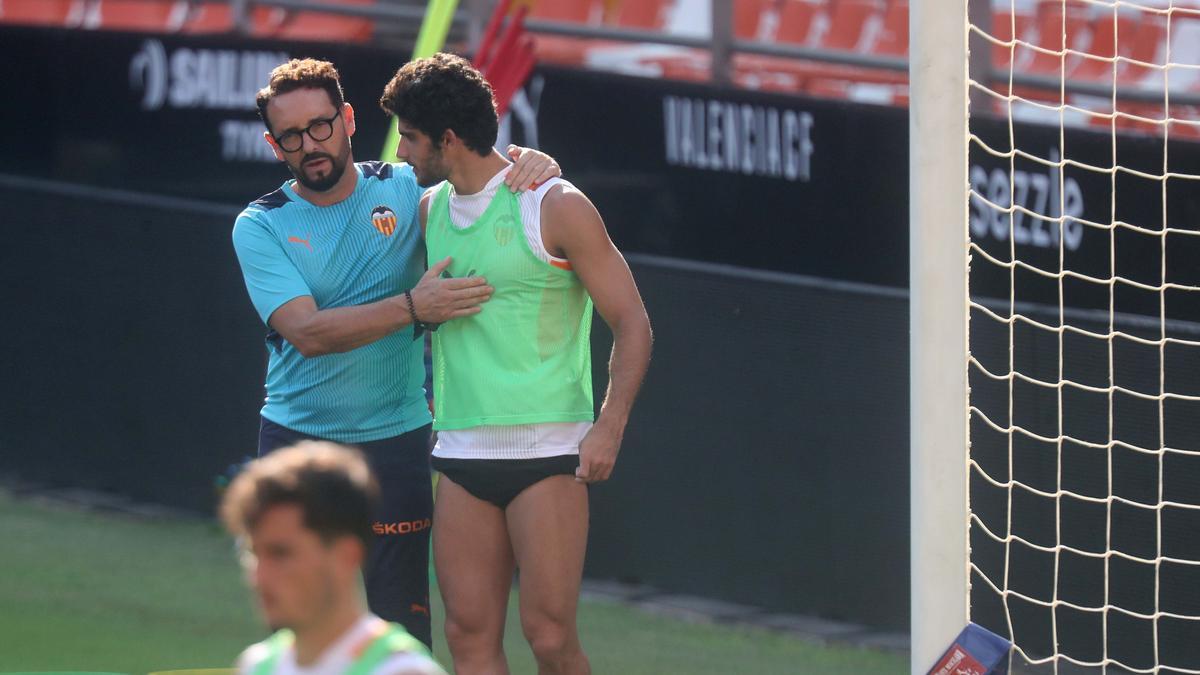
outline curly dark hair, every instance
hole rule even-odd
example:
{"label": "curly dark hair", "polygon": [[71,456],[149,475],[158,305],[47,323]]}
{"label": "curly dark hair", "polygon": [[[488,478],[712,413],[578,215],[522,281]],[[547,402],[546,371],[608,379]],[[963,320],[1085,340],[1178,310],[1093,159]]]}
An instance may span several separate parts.
{"label": "curly dark hair", "polygon": [[336,109],[340,109],[345,99],[338,72],[330,62],[309,58],[291,60],[274,68],[270,73],[267,86],[257,93],[256,100],[259,116],[270,131],[270,125],[266,112],[267,105],[276,96],[304,88],[319,88],[325,90]]}
{"label": "curly dark hair", "polygon": [[492,88],[479,71],[463,58],[448,53],[437,53],[431,57],[412,61],[400,68],[386,87],[380,100],[380,106],[386,112],[399,118],[430,137],[436,147],[440,145],[444,132],[450,128],[473,151],[484,157],[490,153],[497,139],[498,123]]}
{"label": "curly dark hair", "polygon": [[329,442],[305,441],[288,448],[278,450],[250,463],[231,483],[220,505],[221,517],[229,531],[236,535],[248,534],[270,508],[291,503],[300,507],[305,525],[327,543],[343,536],[353,536],[369,548],[373,538],[371,521],[379,501],[379,488],[361,452]]}

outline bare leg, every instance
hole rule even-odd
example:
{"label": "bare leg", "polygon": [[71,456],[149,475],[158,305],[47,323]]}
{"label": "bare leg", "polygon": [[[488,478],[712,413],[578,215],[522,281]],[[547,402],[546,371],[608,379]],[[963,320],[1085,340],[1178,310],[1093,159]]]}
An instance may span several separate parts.
{"label": "bare leg", "polygon": [[520,575],[520,612],[523,631],[536,658],[540,675],[585,675],[590,673],[590,666],[578,638],[576,616],[588,528],[588,496],[586,486],[576,482],[573,476],[560,475],[545,479],[523,491],[506,509],[508,530]]}
{"label": "bare leg", "polygon": [[442,474],[438,482],[433,521],[433,547],[438,584],[446,609],[445,632],[457,675],[508,675],[509,671],[503,649],[504,625],[514,566],[514,561],[503,511],[491,503],[478,499]]}

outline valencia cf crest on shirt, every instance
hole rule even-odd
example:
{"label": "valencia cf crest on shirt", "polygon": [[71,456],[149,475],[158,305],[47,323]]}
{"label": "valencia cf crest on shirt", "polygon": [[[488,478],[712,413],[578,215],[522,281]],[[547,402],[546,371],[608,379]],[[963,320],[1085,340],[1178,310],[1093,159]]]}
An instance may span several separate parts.
{"label": "valencia cf crest on shirt", "polygon": [[514,219],[506,215],[500,217],[497,221],[494,227],[493,232],[496,242],[502,247],[506,246],[512,241],[515,231],[515,224]]}
{"label": "valencia cf crest on shirt", "polygon": [[397,222],[396,214],[390,208],[381,205],[374,208],[371,214],[372,223],[377,230],[384,236],[391,236],[395,230]]}

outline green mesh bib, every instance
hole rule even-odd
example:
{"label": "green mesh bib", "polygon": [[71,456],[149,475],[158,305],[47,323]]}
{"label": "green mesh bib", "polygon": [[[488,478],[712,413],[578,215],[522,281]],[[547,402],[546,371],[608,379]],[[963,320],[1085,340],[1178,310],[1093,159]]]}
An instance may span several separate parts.
{"label": "green mesh bib", "polygon": [[528,245],[516,196],[502,185],[482,216],[467,228],[454,228],[449,213],[449,182],[437,191],[427,219],[426,240],[430,264],[451,256],[450,274],[455,277],[482,275],[496,291],[479,314],[446,322],[433,335],[433,367],[435,430],[449,430],[491,425],[589,421],[594,419],[590,346],[592,302],[576,274],[538,259]]}
{"label": "green mesh bib", "polygon": [[[424,645],[396,624],[388,623],[388,630],[373,640],[345,673],[345,675],[368,675],[391,656],[398,653],[416,653],[429,657],[429,651]],[[253,675],[270,675],[274,672],[283,653],[294,641],[294,634],[290,630],[282,629],[263,642],[268,646],[268,655],[253,669]]]}

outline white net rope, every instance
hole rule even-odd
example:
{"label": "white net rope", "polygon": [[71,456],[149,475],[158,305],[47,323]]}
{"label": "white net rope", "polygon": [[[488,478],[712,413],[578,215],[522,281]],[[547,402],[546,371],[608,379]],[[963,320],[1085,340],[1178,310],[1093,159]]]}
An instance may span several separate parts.
{"label": "white net rope", "polygon": [[1200,4],[1161,0],[996,0],[987,22],[969,25],[975,45],[986,44],[995,75],[971,80],[970,161],[970,348],[972,619],[1014,640],[1014,669],[1054,672],[1200,673],[1200,320],[1200,35]]}

